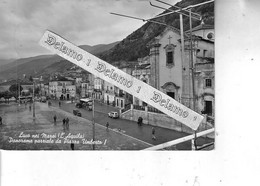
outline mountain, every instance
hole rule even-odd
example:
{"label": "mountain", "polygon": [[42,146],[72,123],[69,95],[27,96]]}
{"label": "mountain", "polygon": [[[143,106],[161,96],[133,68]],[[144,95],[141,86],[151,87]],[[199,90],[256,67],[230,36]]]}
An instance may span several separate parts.
{"label": "mountain", "polygon": [[120,42],[118,41],[113,43],[107,44],[100,44],[92,46],[88,45],[84,45],[78,46],[81,48],[86,51],[90,52],[91,54],[96,55],[100,53],[104,52],[112,48],[117,44]]}
{"label": "mountain", "polygon": [[[113,63],[123,60],[126,61],[136,61],[138,58],[147,56],[149,54],[149,50],[146,45],[155,37],[159,35],[165,28],[166,26],[154,23],[148,22],[128,36],[119,43],[113,48],[98,55],[102,59],[108,62]],[[192,7],[192,12],[198,13],[202,15],[202,19],[205,24],[214,25],[214,3],[210,3],[193,8]],[[179,14],[175,13],[176,14],[170,14],[166,16],[160,18],[154,19],[155,21],[162,22],[168,25],[170,25],[178,29],[180,28]],[[192,5],[204,2],[209,0],[183,0],[175,5],[181,7],[186,7]],[[184,31],[189,29],[189,17],[183,15],[184,27]],[[201,22],[196,20],[192,20],[192,26],[194,27],[198,26]],[[168,12],[168,9],[161,14]],[[174,10],[173,6],[169,9]]]}
{"label": "mountain", "polygon": [[0,68],[1,70],[1,66],[4,65],[5,65],[12,62],[16,60],[17,59],[0,59]]}
{"label": "mountain", "polygon": [[[62,72],[73,65],[72,63],[68,62],[67,62],[61,57],[57,55],[42,55],[38,56],[20,59],[16,60],[7,62],[4,64],[0,66],[0,80],[7,79],[22,77],[24,73],[28,78],[31,74],[33,76],[46,75],[46,73],[50,74],[56,72]],[[80,48],[93,54],[94,55],[96,55],[100,53],[110,49],[115,46],[118,42],[113,42],[115,43],[106,44],[102,44],[91,46],[87,45],[83,45],[79,46]]]}
{"label": "mountain", "polygon": [[[52,55],[42,55],[38,56],[26,58],[23,58],[12,61],[8,63],[2,65],[0,69],[0,72],[2,72],[8,69],[9,69],[19,66],[17,65],[21,65],[29,62],[35,60],[40,59],[44,59],[49,58],[54,56]],[[57,59],[56,57],[55,59]]]}
{"label": "mountain", "polygon": [[[92,46],[86,45],[78,46],[83,49],[110,63],[114,64],[118,64],[122,61],[133,62],[137,60],[138,58],[147,56],[149,53],[149,49],[147,46],[148,43],[162,32],[165,28],[165,26],[155,23],[147,22],[141,27],[129,35],[124,39],[122,41],[109,44],[101,44]],[[0,79],[8,79],[13,78],[20,77],[24,74],[28,76],[31,75],[35,76],[40,74],[43,75],[48,75],[55,72],[62,72],[69,68],[73,66],[73,64],[56,55],[47,55],[43,56],[39,56],[28,58],[23,59],[19,59],[1,66],[0,73]],[[205,24],[214,25],[214,3],[209,3],[192,9],[192,12],[200,13]],[[163,22],[176,28],[179,29],[180,22],[179,21],[179,14],[175,14],[177,13],[155,19],[156,21]],[[183,7],[204,2],[209,0],[183,0],[177,3],[176,6]],[[184,30],[189,30],[189,17],[184,16],[183,19]],[[192,20],[192,26],[194,27],[198,26],[201,22],[196,20]],[[167,10],[161,13],[169,12]],[[175,10],[171,7],[170,9]]]}

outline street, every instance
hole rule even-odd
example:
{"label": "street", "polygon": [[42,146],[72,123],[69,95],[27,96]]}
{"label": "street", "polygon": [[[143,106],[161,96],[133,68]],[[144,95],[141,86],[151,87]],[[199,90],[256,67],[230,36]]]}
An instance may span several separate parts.
{"label": "street", "polygon": [[[137,122],[133,121],[126,120],[118,118],[119,119],[113,119],[108,117],[108,112],[113,111],[118,111],[118,109],[111,106],[106,105],[106,104],[95,101],[95,123],[101,124],[101,125],[105,126],[108,121],[109,123],[109,127],[115,130],[120,129],[122,133],[133,137],[146,142],[153,145],[157,145],[163,143],[176,139],[189,135],[189,134],[176,131],[160,127],[143,124],[142,126],[138,126]],[[82,108],[81,109],[75,108],[75,104],[67,101],[63,101],[61,105],[60,109],[72,113],[73,109],[77,109],[81,111],[83,117],[91,121],[92,119],[92,112]],[[186,142],[178,145],[175,148],[179,150],[191,150],[191,142]],[[197,143],[199,145],[210,142],[214,140],[203,138],[198,138]],[[156,131],[156,140],[152,140],[152,127],[154,127]],[[59,107],[58,105],[58,101],[52,101],[52,105],[55,107]]]}
{"label": "street", "polygon": [[[156,140],[152,140],[152,126],[143,124],[142,126],[138,126],[137,122],[125,120],[120,118],[116,119],[109,118],[107,113],[111,111],[118,111],[118,109],[95,101],[95,125],[94,142],[90,142],[93,138],[92,112],[82,108],[78,109],[82,113],[82,117],[73,115],[73,109],[75,109],[75,103],[71,103],[70,101],[62,101],[60,109],[58,102],[59,101],[51,100],[51,107],[47,103],[35,102],[36,107],[35,108],[36,118],[34,119],[28,104],[27,106],[23,104],[19,106],[16,103],[0,105],[0,113],[3,118],[3,125],[0,126],[1,131],[0,144],[0,149],[11,150],[72,150],[72,142],[75,150],[99,150],[140,150],[185,136],[189,135],[187,134],[159,127],[155,127],[156,133]],[[191,150],[191,142],[185,142],[172,147],[171,150]],[[199,138],[196,142],[200,145],[213,141],[207,138]],[[66,118],[70,119],[68,129],[64,128],[63,121]],[[109,129],[106,129],[106,123],[109,122]],[[54,116],[56,116],[56,124],[54,121]]]}

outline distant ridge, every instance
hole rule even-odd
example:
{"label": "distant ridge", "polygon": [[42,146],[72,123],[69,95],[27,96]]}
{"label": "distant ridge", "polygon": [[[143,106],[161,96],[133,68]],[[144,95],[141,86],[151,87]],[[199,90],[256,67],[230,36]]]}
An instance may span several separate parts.
{"label": "distant ridge", "polygon": [[[53,72],[58,71],[62,72],[65,69],[72,65],[72,64],[68,62],[68,64],[61,64],[60,61],[61,61],[65,62],[63,58],[57,55],[39,55],[41,56],[36,56],[27,58],[23,58],[12,61],[6,62],[6,63],[2,65],[0,63],[0,80],[21,78],[25,73],[28,78],[31,74],[32,76],[45,75],[43,72],[50,73],[55,73]],[[105,44],[100,44],[92,46],[87,45],[83,45],[79,46],[80,48],[93,54],[94,55],[96,55],[100,53],[110,49],[120,42],[113,42],[115,43]],[[49,70],[44,70],[47,68]]]}

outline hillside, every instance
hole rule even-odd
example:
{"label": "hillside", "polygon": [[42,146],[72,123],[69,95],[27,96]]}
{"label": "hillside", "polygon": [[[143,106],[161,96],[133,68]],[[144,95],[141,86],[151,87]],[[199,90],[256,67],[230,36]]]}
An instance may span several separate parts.
{"label": "hillside", "polygon": [[16,60],[17,59],[0,59],[0,68],[1,70],[1,66],[5,65],[12,62]]}
{"label": "hillside", "polygon": [[[83,49],[93,54],[110,63],[120,65],[121,61],[130,62],[135,62],[138,58],[147,56],[149,54],[149,50],[147,47],[147,43],[151,41],[155,37],[159,35],[165,28],[165,26],[153,23],[147,22],[141,27],[129,35],[124,39],[120,42],[116,42],[109,44],[101,44],[93,46],[86,45],[78,46]],[[24,74],[28,76],[38,76],[40,75],[47,76],[55,72],[63,72],[67,69],[73,66],[73,64],[56,55],[47,55],[43,56],[39,56],[28,58],[23,59],[19,59],[1,66],[0,71],[0,79],[8,79],[13,78],[20,77]],[[201,14],[205,24],[214,25],[214,2],[191,9],[193,10],[191,11]],[[170,14],[170,15],[159,18],[155,21],[165,22],[167,24],[179,29],[179,14]],[[209,0],[183,0],[175,5],[182,7],[186,7],[193,4],[197,4]],[[184,30],[189,30],[189,18],[184,15]],[[192,24],[194,28],[199,25],[200,21],[193,20]],[[166,13],[167,11],[161,12]]]}
{"label": "hillside", "polygon": [[[57,55],[40,55],[42,56],[38,56],[32,57],[19,59],[12,62],[10,62],[0,66],[0,80],[3,79],[10,79],[14,78],[15,79],[18,77],[22,77],[24,73],[28,77],[31,75],[35,77],[41,75],[45,76],[55,72],[62,72],[73,65],[72,63],[68,62],[67,62],[61,57]],[[110,49],[115,46],[118,42],[113,42],[115,43],[107,44],[101,44],[92,46],[86,45],[79,46],[80,48],[93,54],[93,55],[97,55],[98,53],[103,52]]]}
{"label": "hillside", "polygon": [[[108,62],[112,63],[123,60],[128,61],[134,61],[138,58],[147,56],[149,53],[149,49],[146,47],[147,43],[160,34],[165,28],[166,26],[148,22],[135,31],[110,50],[100,54],[99,57]],[[201,14],[204,22],[206,24],[214,25],[214,3],[208,3],[210,4],[203,5],[192,9],[192,11]],[[179,29],[179,14],[174,13],[155,20],[160,21]],[[207,1],[209,0],[183,0],[175,5],[181,7],[186,7],[193,4],[196,4]],[[184,15],[184,30],[189,30],[189,18]],[[199,26],[200,21],[193,20],[192,23],[193,27]],[[161,13],[165,13],[169,11],[165,11]]]}
{"label": "hillside", "polygon": [[119,43],[118,41],[110,44],[100,44],[92,46],[88,45],[84,45],[78,46],[81,48],[86,51],[90,52],[91,54],[96,55],[100,53],[104,52],[112,48],[117,44]]}

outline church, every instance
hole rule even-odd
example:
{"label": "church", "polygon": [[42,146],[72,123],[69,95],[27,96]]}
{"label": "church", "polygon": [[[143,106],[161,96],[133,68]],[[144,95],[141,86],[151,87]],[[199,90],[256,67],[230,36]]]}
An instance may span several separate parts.
{"label": "church", "polygon": [[[215,105],[214,99],[215,91],[214,83],[215,81],[214,50],[214,26],[206,25],[202,23],[202,24],[192,29],[192,45],[190,39],[189,32],[184,33],[184,42],[183,47],[181,41],[181,35],[179,30],[175,28],[167,27],[161,34],[156,37],[147,45],[150,50],[149,56],[145,57],[143,61],[135,69],[132,75],[144,81],[150,85],[173,98],[179,102],[201,114],[205,114],[214,117]],[[148,105],[135,97],[133,100],[133,104],[145,107]],[[149,74],[142,75],[140,72],[145,71],[141,69],[149,70]]]}

